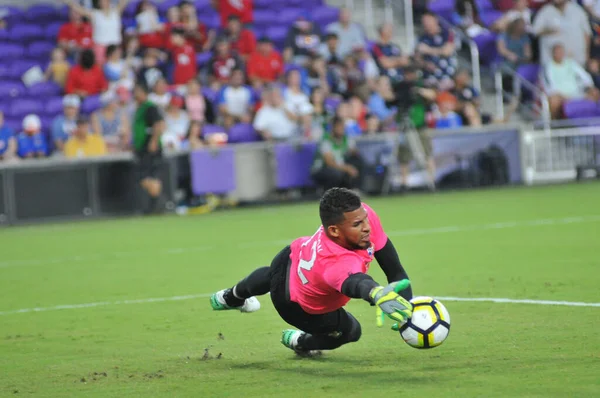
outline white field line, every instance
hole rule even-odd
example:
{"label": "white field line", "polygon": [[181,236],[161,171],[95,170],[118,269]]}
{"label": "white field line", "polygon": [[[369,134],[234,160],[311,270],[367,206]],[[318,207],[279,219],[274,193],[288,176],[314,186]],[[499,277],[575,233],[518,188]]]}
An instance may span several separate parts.
{"label": "white field line", "polygon": [[[162,302],[190,300],[201,298],[208,298],[211,294],[205,293],[203,294],[186,295],[167,297],[126,300],[108,301],[78,304],[70,304],[47,307],[24,308],[16,310],[0,311],[0,316],[7,315],[36,312],[44,312],[62,310],[80,309],[98,307],[132,304],[138,304]],[[554,306],[589,307],[600,307],[600,303],[594,303],[561,301],[536,300],[524,299],[496,298],[469,298],[434,296],[437,299],[443,302],[486,302],[508,304],[528,304]]]}
{"label": "white field line", "polygon": [[[558,218],[540,219],[525,221],[510,221],[475,225],[449,226],[417,229],[395,230],[386,231],[389,237],[413,236],[428,235],[446,233],[455,233],[504,229],[546,226],[571,224],[592,223],[600,221],[600,215],[587,215]],[[17,260],[0,261],[0,269],[18,266],[29,266],[73,263],[96,260],[108,260],[127,257],[135,257],[142,253],[157,255],[176,255],[215,249],[215,246],[195,246],[187,247],[137,250],[91,254],[77,256],[56,258],[49,257]],[[268,240],[240,243],[229,246],[238,249],[246,249],[259,246],[282,246],[290,243],[294,238],[285,239]]]}

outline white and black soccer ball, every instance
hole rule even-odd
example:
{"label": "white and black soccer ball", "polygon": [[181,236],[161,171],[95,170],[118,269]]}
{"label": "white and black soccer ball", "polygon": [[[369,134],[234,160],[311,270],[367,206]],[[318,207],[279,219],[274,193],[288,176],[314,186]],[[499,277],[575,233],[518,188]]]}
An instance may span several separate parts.
{"label": "white and black soccer ball", "polygon": [[414,305],[412,318],[399,327],[399,331],[404,341],[409,345],[415,348],[422,349],[427,349],[436,347],[443,343],[448,336],[450,329],[450,316],[446,308],[441,302],[430,297],[422,296],[416,297],[409,301]]}

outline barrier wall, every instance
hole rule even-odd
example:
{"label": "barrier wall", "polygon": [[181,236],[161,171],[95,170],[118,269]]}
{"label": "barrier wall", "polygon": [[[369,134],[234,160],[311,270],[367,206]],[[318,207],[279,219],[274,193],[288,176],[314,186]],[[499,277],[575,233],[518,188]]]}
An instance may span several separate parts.
{"label": "barrier wall", "polygon": [[[0,163],[0,225],[18,224],[57,220],[93,218],[135,214],[140,207],[134,160],[132,154],[119,154],[96,159],[72,160],[57,158],[26,160],[15,163]],[[224,147],[203,149],[192,153],[183,152],[166,155],[161,171],[167,207],[174,208],[174,198],[180,177],[189,175],[193,190],[196,194],[211,193],[229,194],[244,202],[254,202],[273,198],[277,190],[311,187],[310,168],[317,146],[313,141],[282,144],[257,143],[228,145]],[[479,153],[492,145],[499,146],[506,155],[511,183],[521,183],[520,131],[516,127],[494,126],[484,129],[463,129],[452,131],[432,131],[433,155],[438,166],[436,179],[440,181],[449,174],[469,166],[469,162]],[[389,166],[391,187],[398,183],[397,150],[404,142],[402,134],[382,134],[372,137],[363,137],[358,142],[358,147],[367,163],[379,161]],[[409,185],[424,185],[423,174],[414,162]]]}

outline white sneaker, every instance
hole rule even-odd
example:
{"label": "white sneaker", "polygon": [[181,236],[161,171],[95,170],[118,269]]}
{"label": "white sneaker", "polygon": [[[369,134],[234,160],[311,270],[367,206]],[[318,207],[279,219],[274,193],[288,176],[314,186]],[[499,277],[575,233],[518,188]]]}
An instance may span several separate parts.
{"label": "white sneaker", "polygon": [[223,289],[211,295],[210,299],[211,307],[215,310],[231,310],[233,309],[241,311],[239,312],[249,313],[257,311],[260,309],[260,303],[256,297],[251,297],[245,300],[244,305],[237,307],[232,307],[226,304],[224,297],[224,293],[225,293],[227,289]]}

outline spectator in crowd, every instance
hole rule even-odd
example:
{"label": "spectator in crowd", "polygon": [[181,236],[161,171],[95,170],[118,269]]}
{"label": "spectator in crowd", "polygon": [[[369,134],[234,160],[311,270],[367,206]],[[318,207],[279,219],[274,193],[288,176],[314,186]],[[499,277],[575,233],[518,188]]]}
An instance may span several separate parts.
{"label": "spectator in crowd", "polygon": [[342,63],[343,57],[340,50],[339,43],[339,39],[337,33],[330,32],[326,34],[324,43],[319,46],[319,53],[324,59],[327,65],[341,65]]}
{"label": "spectator in crowd", "polygon": [[102,95],[101,100],[103,105],[102,108],[93,113],[91,117],[91,122],[92,132],[96,135],[104,138],[108,152],[120,152],[128,150],[131,137],[131,133],[129,120],[126,109],[120,108],[119,103],[119,99],[116,93],[110,91]]}
{"label": "spectator in crowd", "polygon": [[314,55],[308,67],[306,79],[306,84],[310,91],[312,92],[319,87],[325,94],[325,95],[329,93],[329,85],[327,67],[324,58],[318,55]]}
{"label": "spectator in crowd", "polygon": [[591,37],[591,30],[589,21],[584,9],[574,1],[564,0],[552,0],[552,2],[542,7],[535,17],[533,24],[533,32],[538,36],[539,40],[540,59],[542,66],[552,61],[553,55],[553,45],[558,42],[563,43],[569,43],[569,49],[568,56],[583,66],[587,61],[589,53]]}
{"label": "spectator in crowd", "polygon": [[0,109],[0,161],[5,161],[9,160],[14,159],[17,149],[17,144],[13,130],[9,127],[4,124],[4,114]]}
{"label": "spectator in crowd", "polygon": [[102,135],[92,133],[90,130],[90,124],[88,119],[86,116],[80,115],[77,120],[75,129],[72,135],[65,144],[64,149],[64,153],[67,158],[80,158],[102,156],[107,153],[107,148]]}
{"label": "spectator in crowd", "polygon": [[512,22],[518,19],[522,19],[525,24],[525,28],[526,32],[531,32],[532,28],[532,13],[528,6],[527,0],[513,0],[514,4],[513,8],[505,13],[501,18],[494,22],[492,28],[497,31],[502,32],[506,30]]}
{"label": "spectator in crowd", "polygon": [[36,114],[28,114],[23,120],[22,125],[23,131],[17,135],[17,153],[20,158],[34,158],[47,157],[48,149],[47,143],[41,131],[41,120]]}
{"label": "spectator in crowd", "polygon": [[171,32],[173,28],[185,28],[181,18],[181,14],[179,6],[173,6],[167,9],[166,22],[164,23],[163,34],[163,47],[167,48],[170,42]]}
{"label": "spectator in crowd", "polygon": [[228,84],[233,70],[242,67],[242,63],[239,57],[232,52],[229,41],[226,38],[222,37],[217,40],[215,48],[215,52],[209,63],[209,71],[210,73],[209,80],[211,80],[211,87],[216,90],[220,89],[223,84]]}
{"label": "spectator in crowd", "polygon": [[139,183],[142,188],[148,195],[150,199],[147,206],[143,211],[147,213],[159,211],[160,198],[162,191],[162,183],[159,177],[159,171],[162,160],[162,154],[161,137],[165,130],[165,123],[158,108],[154,104],[148,100],[148,88],[142,83],[138,82],[134,88],[134,96],[135,100],[138,105],[134,118],[133,125],[133,145],[138,164]]}
{"label": "spectator in crowd", "polygon": [[565,101],[572,99],[580,99],[587,98],[597,102],[600,98],[600,92],[594,86],[593,80],[589,73],[574,59],[565,56],[565,46],[561,43],[556,43],[552,49],[552,60],[544,66],[543,75],[543,80],[544,88],[549,97],[550,112],[554,119],[559,119],[562,115],[562,107]]}
{"label": "spectator in crowd", "polygon": [[163,78],[159,78],[156,82],[154,86],[152,87],[152,91],[149,95],[149,101],[158,107],[158,109],[162,112],[166,109],[172,98],[172,94],[169,90],[169,86],[167,80]]}
{"label": "spectator in crowd", "polygon": [[287,140],[294,137],[296,130],[296,126],[293,114],[286,109],[281,94],[280,89],[274,85],[270,85],[265,88],[262,94],[263,98],[262,100],[263,104],[257,113],[253,123],[254,128],[265,141],[276,141]]}
{"label": "spectator in crowd", "polygon": [[157,49],[145,49],[142,60],[142,64],[139,68],[136,74],[136,80],[142,80],[147,87],[153,87],[159,79],[167,77],[166,76],[165,72],[160,64],[160,53]]}
{"label": "spectator in crowd", "polygon": [[310,61],[310,57],[318,51],[321,43],[321,33],[319,27],[311,22],[309,12],[303,12],[298,19],[289,29],[287,37],[284,45],[285,47],[283,57],[286,62],[304,66]]}
{"label": "spectator in crowd", "polygon": [[292,114],[291,119],[297,123],[298,127],[306,137],[310,136],[312,122],[311,117],[313,109],[308,96],[302,89],[300,72],[296,69],[291,69],[287,75],[287,84],[283,94],[285,106],[288,112]]}
{"label": "spectator in crowd", "polygon": [[370,113],[366,115],[366,119],[367,127],[364,133],[366,135],[374,135],[379,133],[382,131],[380,121],[378,117],[371,113]]}
{"label": "spectator in crowd", "polygon": [[281,55],[273,46],[271,40],[263,36],[258,43],[257,50],[251,54],[247,61],[247,71],[249,80],[253,87],[260,89],[266,84],[275,82],[279,77],[283,75],[284,69],[284,63]]}
{"label": "spectator in crowd", "polygon": [[202,148],[206,145],[206,143],[203,138],[202,133],[202,125],[200,122],[192,120],[190,123],[184,142],[182,144],[182,149],[187,149],[194,150]]}
{"label": "spectator in crowd", "polygon": [[189,44],[193,47],[196,52],[208,51],[213,45],[216,34],[213,30],[208,30],[207,28],[198,18],[195,5],[190,0],[185,0],[180,3],[180,14],[185,38]]}
{"label": "spectator in crowd", "polygon": [[362,72],[366,81],[367,87],[372,90],[376,87],[376,79],[380,76],[380,72],[378,64],[375,61],[366,47],[355,50],[354,54],[358,61],[358,65]]}
{"label": "spectator in crowd", "polygon": [[214,111],[211,102],[203,94],[201,90],[202,88],[199,80],[195,79],[191,79],[188,83],[185,98],[185,108],[186,108],[191,121],[199,122],[202,126],[205,122],[212,123],[214,120]]}
{"label": "spectator in crowd", "polygon": [[359,66],[359,62],[356,55],[350,53],[344,60],[344,76],[347,87],[347,96],[356,95],[366,99],[369,97],[369,89],[367,85],[366,77],[363,71]]}
{"label": "spectator in crowd", "polygon": [[188,115],[184,109],[184,99],[179,96],[173,96],[168,106],[167,106],[164,118],[166,127],[165,131],[161,138],[162,147],[172,150],[177,150],[181,148],[181,144],[185,138],[189,128],[190,122]]}
{"label": "spectator in crowd", "polygon": [[461,28],[468,36],[472,38],[480,34],[485,30],[482,26],[483,24],[480,19],[478,7],[477,6],[475,0],[456,0],[453,14],[451,20],[453,24]]}
{"label": "spectator in crowd", "polygon": [[329,128],[329,123],[331,119],[331,114],[327,110],[325,106],[325,89],[321,87],[317,87],[313,89],[310,97],[313,110],[312,115],[311,134],[310,138],[314,140],[320,140]]}
{"label": "spectator in crowd", "polygon": [[353,189],[359,187],[360,181],[360,162],[355,142],[345,134],[345,124],[343,119],[335,116],[332,122],[332,130],[331,134],[325,134],[320,142],[317,153],[311,169],[312,178],[320,187],[326,190],[333,187],[343,187]]}
{"label": "spectator in crowd", "polygon": [[70,68],[70,65],[67,61],[65,52],[62,48],[58,47],[52,51],[51,60],[45,72],[44,76],[47,81],[49,80],[54,82],[62,88],[64,88]]}
{"label": "spectator in crowd", "polygon": [[336,116],[341,119],[344,123],[344,127],[345,135],[349,137],[357,137],[361,135],[362,131],[358,122],[354,117],[352,108],[349,102],[341,102],[336,111]]}
{"label": "spectator in crowd", "polygon": [[435,114],[434,126],[438,129],[449,129],[461,127],[463,124],[462,119],[459,114],[455,112],[457,108],[458,104],[457,98],[452,94],[446,91],[445,91],[438,94],[436,99],[437,111]]}
{"label": "spectator in crowd", "polygon": [[122,28],[121,17],[124,9],[129,0],[120,0],[114,7],[109,0],[98,0],[98,9],[94,9],[90,10],[83,7],[73,0],[64,0],[70,7],[78,12],[82,15],[88,17],[91,22],[92,28],[92,38],[94,45],[94,52],[98,63],[103,65],[105,58],[105,51],[107,46],[112,44],[117,45],[121,45],[122,41]]}
{"label": "spectator in crowd", "polygon": [[452,79],[455,73],[457,65],[455,50],[456,44],[452,32],[441,28],[438,19],[434,14],[426,13],[422,18],[424,33],[420,38],[417,48],[417,52],[420,59],[424,66],[423,73],[426,83],[432,86],[438,86],[442,89],[450,88],[452,84]]}
{"label": "spectator in crowd", "polygon": [[76,121],[79,115],[80,103],[79,97],[75,95],[67,95],[63,97],[63,114],[56,116],[53,120],[51,130],[51,134],[54,146],[55,149],[61,152],[63,151],[64,144],[68,139],[76,127]]}
{"label": "spectator in crowd", "polygon": [[109,88],[113,88],[117,86],[123,86],[132,89],[135,81],[135,75],[132,68],[133,58],[133,52],[129,51],[125,59],[122,58],[122,52],[121,48],[115,45],[109,45],[106,50],[106,56],[107,60],[103,67],[104,75],[109,84]]}
{"label": "spectator in crowd", "polygon": [[256,48],[256,39],[252,30],[243,28],[243,26],[239,17],[235,15],[231,15],[228,19],[227,29],[225,30],[224,34],[231,44],[232,49],[242,60],[246,61],[251,54],[255,52]]}
{"label": "spectator in crowd", "polygon": [[225,29],[230,16],[234,15],[240,18],[241,22],[244,24],[251,24],[253,21],[253,0],[211,0],[213,7],[219,12],[221,20],[221,27]]}
{"label": "spectator in crowd", "polygon": [[356,121],[362,133],[367,127],[366,117],[368,113],[368,109],[358,95],[354,95],[348,101],[349,105],[350,115],[352,119]]}
{"label": "spectator in crowd", "polygon": [[158,12],[156,7],[150,0],[142,0],[138,5],[135,18],[137,27],[138,40],[141,46],[147,48],[161,48],[164,44],[164,38],[163,34],[165,26],[160,22]]}
{"label": "spectator in crowd", "polygon": [[387,129],[394,123],[398,112],[398,108],[394,106],[390,106],[396,99],[390,83],[390,80],[388,76],[379,76],[376,90],[372,93],[369,99],[368,106],[370,113],[378,118],[383,128]]}
{"label": "spectator in crowd", "polygon": [[91,24],[83,20],[82,15],[75,9],[71,8],[69,11],[69,21],[65,23],[60,27],[57,38],[59,47],[60,47],[65,51],[69,58],[74,59],[77,54],[82,50],[93,46],[92,35],[92,29]]}
{"label": "spectator in crowd", "polygon": [[530,62],[532,58],[532,52],[531,41],[525,30],[526,28],[524,19],[517,18],[508,24],[506,32],[499,35],[497,41],[497,47],[498,53],[502,56],[503,62],[502,66],[515,70],[514,69],[523,64]]}
{"label": "spectator in crowd", "polygon": [[593,58],[588,59],[588,64],[586,69],[592,78],[594,85],[597,89],[600,89],[600,60]]}
{"label": "spectator in crowd", "polygon": [[108,85],[101,68],[96,62],[94,52],[89,49],[81,51],[79,64],[71,68],[68,74],[65,87],[65,93],[70,94],[74,94],[83,97],[99,94],[107,89]]}
{"label": "spectator in crowd", "polygon": [[223,87],[220,92],[218,98],[219,113],[223,125],[228,129],[237,123],[250,123],[252,118],[252,112],[254,105],[254,101],[252,92],[250,88],[244,85],[244,74],[243,70],[238,68],[233,70],[230,84]]}
{"label": "spectator in crowd", "polygon": [[392,43],[393,33],[393,25],[390,23],[385,23],[379,27],[379,40],[373,46],[372,50],[373,58],[379,68],[381,74],[387,76],[394,82],[403,80],[403,68],[410,64],[410,58],[402,54],[400,47]]}
{"label": "spectator in crowd", "polygon": [[184,85],[192,79],[196,78],[198,72],[197,67],[196,54],[193,47],[186,41],[183,29],[179,28],[174,28],[171,32],[171,44],[170,48],[171,54],[171,58],[173,65],[173,78],[172,80],[175,85]]}
{"label": "spectator in crowd", "polygon": [[337,55],[342,59],[353,52],[354,49],[366,46],[365,37],[363,30],[359,24],[352,22],[352,17],[350,9],[344,7],[340,9],[339,19],[340,20],[329,25],[326,30],[327,32],[336,34],[339,39],[338,50]]}
{"label": "spectator in crowd", "polygon": [[480,105],[480,94],[471,84],[471,77],[469,73],[466,69],[460,69],[455,76],[455,84],[452,93],[457,99],[456,110],[461,117],[466,123],[462,123],[471,126],[480,126],[482,123],[482,118],[479,111]]}

